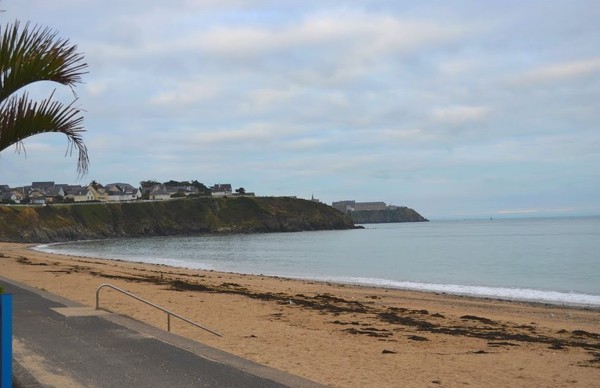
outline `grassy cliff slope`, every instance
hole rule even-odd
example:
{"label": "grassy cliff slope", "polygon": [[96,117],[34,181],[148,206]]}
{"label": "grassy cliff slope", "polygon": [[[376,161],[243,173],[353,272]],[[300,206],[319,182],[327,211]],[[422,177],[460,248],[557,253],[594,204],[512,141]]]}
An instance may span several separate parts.
{"label": "grassy cliff slope", "polygon": [[205,198],[170,201],[103,204],[57,205],[35,207],[7,206],[0,206],[0,241],[21,242],[49,242],[116,237],[167,235],[203,233],[238,233],[281,232],[315,230],[345,229],[354,228],[352,220],[340,212],[326,205],[305,200],[282,197],[237,197],[233,198]]}

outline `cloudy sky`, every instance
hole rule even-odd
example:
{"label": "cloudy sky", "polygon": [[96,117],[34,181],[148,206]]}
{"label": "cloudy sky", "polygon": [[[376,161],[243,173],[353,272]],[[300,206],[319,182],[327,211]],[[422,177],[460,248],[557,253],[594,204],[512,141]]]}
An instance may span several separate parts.
{"label": "cloudy sky", "polygon": [[[85,139],[91,158],[89,173],[78,181],[75,156],[65,156],[67,141],[63,135],[38,135],[25,141],[26,156],[8,148],[0,154],[0,184],[22,185],[41,180],[53,180],[58,183],[129,182],[197,179],[205,184],[228,183],[262,195],[295,195],[306,198],[313,195],[327,203],[338,200],[379,201],[412,207],[428,218],[452,218],[600,214],[600,4],[597,0],[369,1],[115,0],[3,0],[1,24],[17,19],[51,27],[83,51],[90,70],[77,90],[79,106],[85,109]],[[68,102],[73,94],[56,85],[39,83],[27,89],[34,95],[44,96],[56,88],[58,97]]]}

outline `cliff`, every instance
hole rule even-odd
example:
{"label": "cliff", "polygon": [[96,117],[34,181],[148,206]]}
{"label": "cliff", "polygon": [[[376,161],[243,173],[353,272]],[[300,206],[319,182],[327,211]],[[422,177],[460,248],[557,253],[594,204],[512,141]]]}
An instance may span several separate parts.
{"label": "cliff", "polygon": [[408,222],[427,222],[428,220],[412,209],[405,207],[399,207],[395,209],[379,210],[375,210],[353,211],[349,213],[354,223],[358,224],[375,223],[385,223]]}
{"label": "cliff", "polygon": [[282,232],[317,230],[349,229],[354,227],[352,219],[327,205],[306,200],[283,197],[238,197],[236,198],[205,198],[155,202],[143,202],[104,204],[98,203],[71,205],[29,206],[0,206],[0,241],[15,242],[50,242],[119,237],[194,234],[199,233],[237,233]]}

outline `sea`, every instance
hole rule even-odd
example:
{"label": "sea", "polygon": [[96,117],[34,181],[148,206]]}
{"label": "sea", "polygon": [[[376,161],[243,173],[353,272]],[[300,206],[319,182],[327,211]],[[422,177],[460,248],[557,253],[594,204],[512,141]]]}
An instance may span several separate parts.
{"label": "sea", "polygon": [[284,233],[211,235],[109,239],[41,245],[35,248],[45,252],[168,265],[178,267],[248,274],[254,274],[391,288],[428,291],[488,298],[529,301],[553,304],[600,308],[600,217],[501,219],[436,221],[417,223],[368,224],[363,229]]}

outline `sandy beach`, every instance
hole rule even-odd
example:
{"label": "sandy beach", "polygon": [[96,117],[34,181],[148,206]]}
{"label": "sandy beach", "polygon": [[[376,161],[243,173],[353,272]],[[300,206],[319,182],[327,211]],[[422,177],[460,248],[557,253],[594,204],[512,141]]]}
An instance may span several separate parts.
{"label": "sandy beach", "polygon": [[[512,302],[428,293],[333,284],[317,282],[184,269],[164,266],[47,254],[31,250],[26,244],[0,243],[0,275],[90,306],[95,306],[95,291],[100,284],[108,283],[125,289],[223,334],[219,337],[174,319],[171,323],[173,332],[234,354],[332,386],[349,387],[499,386],[522,387],[600,386],[600,311],[529,303]],[[166,329],[166,314],[104,288],[101,292],[101,307]]]}

